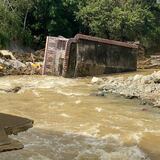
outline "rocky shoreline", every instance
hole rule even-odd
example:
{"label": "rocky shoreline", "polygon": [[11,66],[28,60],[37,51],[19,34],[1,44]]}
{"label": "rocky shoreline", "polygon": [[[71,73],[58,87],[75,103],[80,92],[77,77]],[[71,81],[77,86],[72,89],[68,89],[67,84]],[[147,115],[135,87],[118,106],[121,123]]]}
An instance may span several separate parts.
{"label": "rocky shoreline", "polygon": [[131,76],[127,78],[121,77],[114,77],[98,78],[94,77],[92,80],[92,84],[96,84],[99,85],[99,88],[101,95],[104,95],[108,93],[112,93],[124,96],[125,97],[131,99],[140,99],[144,105],[147,104],[154,105],[152,106],[160,108],[160,71],[156,72],[155,72],[149,75],[139,75]]}

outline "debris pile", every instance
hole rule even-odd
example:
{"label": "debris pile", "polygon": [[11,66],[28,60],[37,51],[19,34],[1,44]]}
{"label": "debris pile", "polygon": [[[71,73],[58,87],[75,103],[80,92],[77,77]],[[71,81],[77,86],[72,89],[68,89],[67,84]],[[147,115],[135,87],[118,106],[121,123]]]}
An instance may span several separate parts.
{"label": "debris pile", "polygon": [[148,103],[153,105],[156,107],[160,108],[160,71],[156,72],[152,73],[154,74],[144,76],[142,75],[137,75],[126,78],[122,77],[115,77],[117,78],[112,77],[108,77],[103,79],[99,78],[95,79],[97,78],[92,79],[92,83],[100,85],[100,90],[105,93],[113,93],[118,94],[130,99],[135,99],[133,98],[141,99],[144,104]]}
{"label": "debris pile", "polygon": [[151,55],[150,58],[146,58],[146,57],[138,61],[138,68],[141,69],[159,69],[160,67],[160,54],[156,55]]}
{"label": "debris pile", "polygon": [[0,76],[9,75],[26,75],[41,74],[42,70],[43,60],[44,54],[44,50],[40,50],[35,52],[36,53],[24,53],[26,54],[18,53],[13,53],[7,50],[0,50]]}

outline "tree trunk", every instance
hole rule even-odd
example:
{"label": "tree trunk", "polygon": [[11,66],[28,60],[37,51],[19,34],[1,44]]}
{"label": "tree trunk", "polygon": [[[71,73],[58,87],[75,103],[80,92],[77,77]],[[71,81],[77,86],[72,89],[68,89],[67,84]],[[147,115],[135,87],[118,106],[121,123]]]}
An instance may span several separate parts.
{"label": "tree trunk", "polygon": [[23,29],[24,31],[26,29],[26,25],[28,14],[28,8],[27,10],[24,18]]}

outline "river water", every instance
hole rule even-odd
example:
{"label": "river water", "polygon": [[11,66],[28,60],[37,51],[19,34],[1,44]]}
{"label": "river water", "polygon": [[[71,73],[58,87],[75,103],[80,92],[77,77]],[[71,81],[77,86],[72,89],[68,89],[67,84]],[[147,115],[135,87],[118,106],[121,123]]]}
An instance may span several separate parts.
{"label": "river water", "polygon": [[7,113],[29,118],[34,120],[35,123],[33,128],[24,133],[21,133],[17,136],[12,136],[13,138],[21,141],[25,147],[23,150],[1,153],[0,156],[0,160],[151,160],[160,160],[160,115],[158,110],[154,109],[150,106],[142,106],[139,101],[133,100],[128,100],[115,95],[108,95],[105,97],[97,97],[90,93],[97,92],[97,86],[90,84],[91,78],[77,79],[66,79],[59,77],[35,76],[0,77],[0,87],[5,89],[14,87],[15,86],[21,86],[22,90],[16,94],[12,93],[0,93],[0,109],[2,113]]}

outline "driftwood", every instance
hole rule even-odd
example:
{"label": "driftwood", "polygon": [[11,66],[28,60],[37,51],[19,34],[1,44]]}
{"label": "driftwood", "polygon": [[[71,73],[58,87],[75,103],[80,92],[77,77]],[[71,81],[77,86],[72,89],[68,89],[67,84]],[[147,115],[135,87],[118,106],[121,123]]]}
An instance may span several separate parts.
{"label": "driftwood", "polygon": [[142,63],[144,65],[152,60],[151,59],[150,57],[149,59],[148,59]]}

